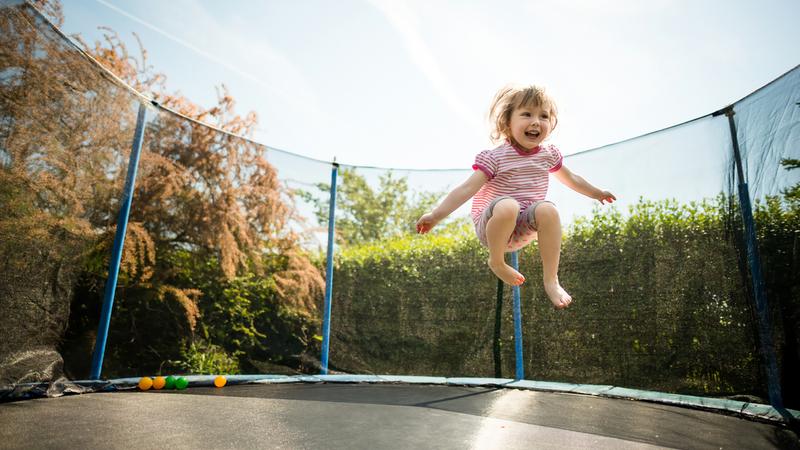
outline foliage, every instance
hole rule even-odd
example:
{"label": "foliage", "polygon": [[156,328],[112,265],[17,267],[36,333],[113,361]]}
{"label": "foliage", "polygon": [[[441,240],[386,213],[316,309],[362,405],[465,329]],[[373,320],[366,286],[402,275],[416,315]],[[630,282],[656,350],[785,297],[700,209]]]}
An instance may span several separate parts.
{"label": "foliage", "polygon": [[789,189],[783,199],[776,197],[768,197],[765,201],[757,203],[754,211],[759,251],[766,291],[766,295],[772,310],[769,318],[772,326],[776,350],[779,356],[780,377],[783,381],[783,395],[787,403],[796,405],[800,404],[800,386],[790,381],[800,378],[800,279],[797,275],[800,271],[800,202],[786,198],[792,193]]}
{"label": "foliage", "polygon": [[[796,205],[800,204],[800,183],[798,183],[786,189],[783,193],[786,200]],[[792,170],[800,168],[800,160],[796,159],[785,158],[781,160],[781,165],[787,170]]]}
{"label": "foliage", "polygon": [[182,359],[172,363],[185,373],[200,374],[236,374],[240,373],[238,360],[226,353],[224,349],[216,345],[206,343],[202,341],[198,341],[192,343],[187,349],[182,352]]}
{"label": "foliage", "polygon": [[[704,395],[765,394],[755,330],[739,238],[741,223],[727,196],[712,200],[687,204],[641,200],[626,213],[612,208],[577,221],[566,232],[562,253],[561,281],[577,302],[567,311],[554,311],[541,286],[541,266],[536,245],[521,252],[521,270],[528,278],[522,289],[525,368],[526,378],[581,383],[606,384]],[[333,302],[336,321],[331,344],[331,364],[339,370],[367,373],[394,373],[456,376],[498,376],[493,363],[501,360],[502,377],[514,374],[513,331],[508,290],[501,308],[500,354],[493,353],[496,280],[485,267],[486,253],[466,228],[463,235],[409,236],[343,248],[336,258],[336,283]],[[796,245],[800,220],[797,209],[784,209],[774,199],[758,207],[756,216],[770,295],[788,316],[776,330],[782,361],[789,361],[796,335],[800,285],[795,275],[800,258]]]}
{"label": "foliage", "polygon": [[61,27],[64,21],[63,6],[59,0],[30,0],[30,3],[37,9],[55,25]]}
{"label": "foliage", "polygon": [[[0,270],[0,311],[7,320],[0,336],[0,361],[18,361],[34,349],[53,349],[64,333],[75,283],[79,275],[82,258],[91,248],[99,229],[113,224],[106,200],[121,189],[115,181],[122,172],[119,149],[128,147],[133,128],[119,117],[130,112],[130,99],[119,90],[106,84],[102,74],[72,54],[38,16],[27,14],[24,6],[3,8],[0,12],[0,50],[4,65],[0,82],[0,222],[0,254],[3,258]],[[35,374],[45,379],[60,376],[50,368],[61,368],[60,356],[47,360],[30,362],[34,369],[20,365],[21,375],[13,364],[0,366],[0,377],[5,382],[19,382]]]}
{"label": "foliage", "polygon": [[[200,332],[204,339],[217,343],[229,354],[237,358],[242,369],[250,372],[257,371],[259,366],[267,363],[299,370],[311,370],[305,366],[308,353],[317,353],[314,336],[318,328],[318,316],[305,308],[285,301],[275,279],[249,273],[229,280],[221,277],[217,261],[213,259],[199,260],[192,253],[185,251],[176,251],[167,256],[166,263],[176,268],[175,280],[178,284],[198,286],[205,294],[198,303],[203,319]],[[269,264],[277,271],[282,270],[281,264],[288,264],[288,258],[279,259],[264,263]]]}
{"label": "foliage", "polygon": [[[413,232],[415,223],[419,217],[430,210],[442,198],[443,193],[432,192],[410,193],[407,178],[397,177],[390,171],[380,174],[377,187],[371,186],[364,175],[360,174],[353,168],[341,168],[339,176],[341,185],[337,187],[336,222],[336,237],[338,242],[345,245],[359,244],[394,237]],[[317,197],[314,193],[300,190],[297,195],[315,205],[315,215],[320,225],[327,225],[329,212],[329,200],[330,184],[318,183],[317,188],[323,197]]]}
{"label": "foliage", "polygon": [[[307,331],[315,326],[312,318],[322,289],[323,279],[299,244],[299,238],[289,225],[292,217],[275,169],[264,158],[264,148],[247,139],[257,122],[255,114],[237,115],[234,100],[223,85],[218,91],[218,104],[206,109],[165,88],[165,77],[148,65],[146,52],[142,47],[134,58],[114,30],[106,29],[105,40],[88,45],[77,36],[85,54],[78,51],[26,5],[2,8],[0,49],[6,67],[0,80],[0,193],[4,205],[0,218],[3,256],[8,269],[38,264],[40,276],[23,280],[6,271],[0,291],[14,310],[29,311],[31,316],[7,329],[9,335],[29,336],[27,345],[11,345],[10,350],[30,348],[37,339],[50,346],[62,338],[69,314],[69,326],[60,349],[67,358],[67,375],[85,377],[94,339],[105,281],[140,98],[114,79],[107,70],[135,89],[178,114],[150,109],[125,243],[104,370],[105,376],[126,375],[160,369],[164,361],[179,361],[201,332],[256,317],[248,331],[259,343],[248,343],[266,360],[291,360]],[[40,0],[35,4],[56,21],[62,14],[60,1]],[[217,330],[209,344],[240,350],[224,333]],[[242,311],[241,317],[212,314],[218,302],[223,310]],[[47,324],[47,332],[24,328],[26,323]],[[230,291],[246,283],[247,296]],[[28,291],[52,292],[50,296],[31,295]],[[273,333],[285,333],[287,337],[273,338]],[[42,304],[29,304],[40,297]]]}

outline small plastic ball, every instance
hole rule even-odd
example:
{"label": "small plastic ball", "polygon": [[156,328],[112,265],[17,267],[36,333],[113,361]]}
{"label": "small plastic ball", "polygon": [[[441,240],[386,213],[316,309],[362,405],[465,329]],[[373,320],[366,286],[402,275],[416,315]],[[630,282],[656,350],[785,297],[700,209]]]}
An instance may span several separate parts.
{"label": "small plastic ball", "polygon": [[149,390],[153,385],[153,381],[151,378],[147,377],[142,377],[139,382],[138,386],[140,390],[145,391]]}
{"label": "small plastic ball", "polygon": [[176,379],[174,376],[170,375],[171,376],[167,376],[165,380],[165,384],[164,388],[167,389],[174,389],[175,387]]}
{"label": "small plastic ball", "polygon": [[220,388],[221,388],[225,386],[227,381],[225,377],[220,375],[220,376],[215,377],[214,382],[215,387]]}
{"label": "small plastic ball", "polygon": [[180,377],[175,380],[175,387],[176,389],[181,390],[186,389],[188,386],[188,381],[185,377]]}
{"label": "small plastic ball", "polygon": [[153,389],[159,390],[165,387],[166,381],[164,377],[160,376],[153,378],[153,382],[152,385]]}

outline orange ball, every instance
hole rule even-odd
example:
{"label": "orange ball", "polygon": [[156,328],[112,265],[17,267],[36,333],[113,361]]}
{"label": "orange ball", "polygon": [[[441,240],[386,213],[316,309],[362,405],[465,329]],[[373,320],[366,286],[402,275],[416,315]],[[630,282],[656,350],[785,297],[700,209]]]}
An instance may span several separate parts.
{"label": "orange ball", "polygon": [[149,390],[153,385],[153,381],[151,378],[147,377],[142,377],[139,382],[138,385],[139,389],[143,391]]}
{"label": "orange ball", "polygon": [[164,388],[166,381],[164,377],[160,376],[159,376],[154,379],[152,383],[152,387],[157,390]]}
{"label": "orange ball", "polygon": [[215,377],[214,382],[215,387],[220,388],[224,386],[225,386],[227,381],[225,377],[220,375],[220,376]]}

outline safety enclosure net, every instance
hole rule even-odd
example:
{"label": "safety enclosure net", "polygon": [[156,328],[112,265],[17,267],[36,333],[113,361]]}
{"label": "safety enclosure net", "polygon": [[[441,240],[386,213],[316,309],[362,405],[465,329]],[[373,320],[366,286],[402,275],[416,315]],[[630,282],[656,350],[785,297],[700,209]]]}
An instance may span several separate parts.
{"label": "safety enclosure net", "polygon": [[[500,284],[486,265],[488,254],[475,237],[467,203],[427,235],[416,235],[415,221],[472,173],[472,169],[418,170],[365,167],[315,160],[252,141],[246,122],[226,121],[224,109],[193,116],[179,105],[146,97],[112,74],[27,2],[5,0],[0,3],[0,380],[5,395],[22,396],[36,382],[51,386],[91,378],[99,349],[103,378],[173,373],[341,373],[513,378],[518,374],[511,287]],[[800,408],[798,330],[800,303],[800,75],[798,67],[748,96],[684,123],[615,144],[566,155],[564,165],[617,196],[618,202],[603,206],[551,180],[548,198],[557,204],[564,230],[559,280],[575,301],[568,310],[554,310],[542,287],[541,261],[536,243],[519,252],[520,270],[528,279],[520,289],[522,365],[525,379],[617,386],[674,393],[746,398]],[[118,276],[111,270],[127,180],[134,174]],[[331,276],[325,275],[330,212],[335,220]],[[108,301],[109,283],[115,287],[106,340],[102,339],[103,303]],[[326,317],[326,280],[330,290],[330,315]]]}

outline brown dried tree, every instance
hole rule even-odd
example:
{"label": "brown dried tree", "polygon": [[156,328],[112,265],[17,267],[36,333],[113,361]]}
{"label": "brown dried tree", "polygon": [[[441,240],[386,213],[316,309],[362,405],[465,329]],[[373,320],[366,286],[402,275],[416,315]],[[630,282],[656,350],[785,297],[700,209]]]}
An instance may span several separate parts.
{"label": "brown dried tree", "polygon": [[[203,293],[191,286],[175,286],[162,254],[177,249],[189,250],[199,258],[216,259],[223,280],[248,272],[274,279],[281,300],[311,318],[322,287],[322,278],[305,255],[289,225],[289,210],[275,169],[265,159],[265,148],[248,140],[256,121],[255,115],[237,116],[233,99],[223,87],[216,106],[204,109],[178,94],[166,94],[165,77],[148,67],[144,49],[138,59],[130,56],[124,44],[112,30],[107,30],[105,40],[77,50],[50,22],[25,4],[0,8],[0,218],[0,316],[7,318],[0,334],[0,385],[60,377],[62,361],[56,349],[64,334],[71,300],[79,275],[86,270],[105,275],[138,108],[143,99],[124,84],[177,113],[151,108],[124,255],[116,306],[133,315],[125,332],[136,338],[136,320],[153,321],[157,327],[170,329],[169,337],[190,342],[200,316],[197,301]],[[57,25],[64,21],[60,1],[40,0],[33,3]],[[72,316],[88,330],[95,330],[97,312],[76,311]],[[91,331],[80,342],[94,343]]]}

